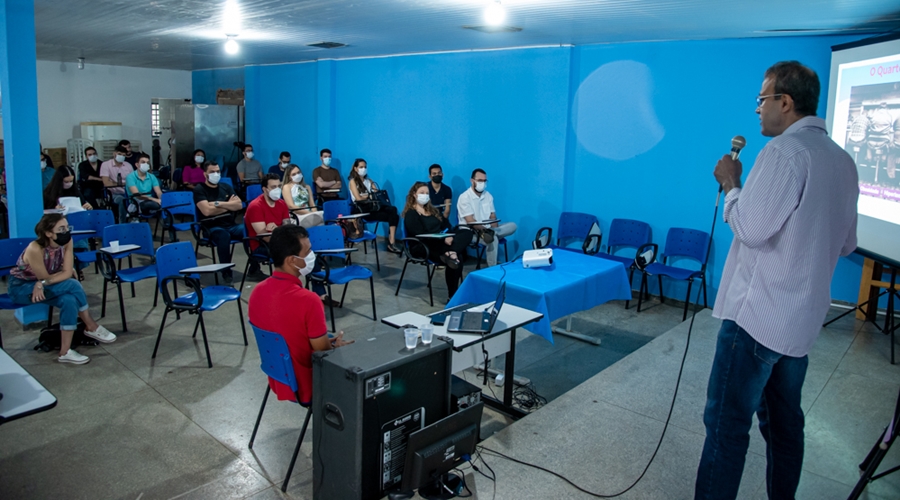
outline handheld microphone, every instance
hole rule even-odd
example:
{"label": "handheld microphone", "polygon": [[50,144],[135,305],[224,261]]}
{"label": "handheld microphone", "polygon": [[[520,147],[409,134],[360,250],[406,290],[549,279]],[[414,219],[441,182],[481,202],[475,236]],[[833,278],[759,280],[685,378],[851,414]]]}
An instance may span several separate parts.
{"label": "handheld microphone", "polygon": [[[731,141],[732,147],[730,155],[731,155],[732,160],[738,160],[740,155],[741,150],[746,146],[746,140],[742,135],[738,135],[733,137]],[[723,192],[723,188],[720,184],[719,189],[719,193]]]}

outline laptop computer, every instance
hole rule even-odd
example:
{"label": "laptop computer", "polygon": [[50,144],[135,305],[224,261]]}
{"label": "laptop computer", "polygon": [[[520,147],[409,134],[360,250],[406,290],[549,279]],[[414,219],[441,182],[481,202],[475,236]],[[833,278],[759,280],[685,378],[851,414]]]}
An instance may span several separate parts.
{"label": "laptop computer", "polygon": [[501,286],[492,308],[481,311],[453,311],[450,316],[447,329],[448,332],[459,333],[473,333],[482,334],[489,333],[492,329],[498,316],[505,299],[505,281]]}

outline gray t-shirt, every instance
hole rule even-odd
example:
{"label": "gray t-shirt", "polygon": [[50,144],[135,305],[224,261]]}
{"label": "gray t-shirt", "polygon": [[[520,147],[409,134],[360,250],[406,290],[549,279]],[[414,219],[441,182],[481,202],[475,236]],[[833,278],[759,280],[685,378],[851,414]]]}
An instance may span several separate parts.
{"label": "gray t-shirt", "polygon": [[244,174],[244,183],[259,183],[261,180],[263,168],[260,162],[254,159],[250,160],[243,158],[237,165],[237,171]]}

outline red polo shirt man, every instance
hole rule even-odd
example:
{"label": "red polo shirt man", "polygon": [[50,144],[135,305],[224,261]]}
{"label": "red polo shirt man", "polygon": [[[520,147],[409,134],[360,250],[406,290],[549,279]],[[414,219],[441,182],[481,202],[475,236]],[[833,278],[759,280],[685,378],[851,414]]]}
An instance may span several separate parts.
{"label": "red polo shirt man", "polygon": [[[261,233],[271,232],[283,223],[284,219],[289,218],[290,214],[288,207],[282,198],[281,180],[277,175],[269,174],[264,178],[263,194],[253,200],[249,201],[244,218],[244,222],[247,228],[248,236],[253,237]],[[256,240],[250,240],[249,244],[252,251],[256,251],[259,244]]]}
{"label": "red polo shirt man", "polygon": [[[303,287],[302,278],[312,270],[315,260],[306,229],[299,226],[285,225],[275,229],[270,239],[269,247],[276,269],[272,276],[266,279],[254,288],[249,299],[248,316],[251,323],[261,329],[280,334],[287,343],[298,384],[298,390],[302,403],[309,404],[312,396],[312,372],[311,357],[313,352],[332,349],[351,343],[343,340],[343,331],[333,338],[328,338],[324,310],[321,301],[317,295]],[[297,400],[290,387],[269,378],[269,386],[280,400]]]}

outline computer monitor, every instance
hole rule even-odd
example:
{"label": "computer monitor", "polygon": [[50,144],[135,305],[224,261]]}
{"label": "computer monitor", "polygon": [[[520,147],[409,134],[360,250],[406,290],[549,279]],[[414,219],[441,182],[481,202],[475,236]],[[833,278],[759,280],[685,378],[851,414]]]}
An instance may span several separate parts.
{"label": "computer monitor", "polygon": [[478,440],[484,404],[479,403],[451,415],[411,434],[408,438],[405,463],[401,488],[401,492],[410,492],[416,489],[422,498],[450,498],[446,495],[444,475],[459,464],[463,456],[474,454]]}

